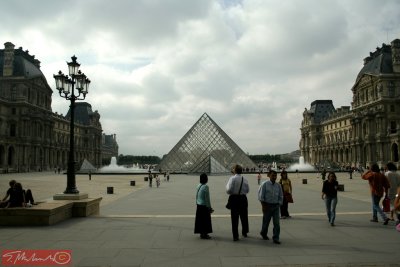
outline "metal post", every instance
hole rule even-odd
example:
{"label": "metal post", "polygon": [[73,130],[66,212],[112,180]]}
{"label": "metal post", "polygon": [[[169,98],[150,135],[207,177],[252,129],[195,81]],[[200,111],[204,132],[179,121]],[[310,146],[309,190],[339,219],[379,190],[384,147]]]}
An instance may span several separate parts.
{"label": "metal post", "polygon": [[[72,62],[67,63],[69,68],[69,77],[65,75],[60,71],[54,77],[56,82],[56,86],[59,91],[60,96],[70,101],[70,145],[68,161],[67,172],[67,187],[63,194],[78,194],[79,192],[76,187],[75,166],[75,158],[74,160],[75,152],[74,150],[75,146],[74,134],[75,112],[75,104],[76,100],[84,100],[86,96],[90,82],[86,75],[79,70],[80,64],[76,61],[77,57],[71,56]],[[75,89],[77,89],[77,93],[75,96]]]}
{"label": "metal post", "polygon": [[74,113],[75,107],[74,86],[74,82],[72,85],[72,93],[70,101],[71,101],[70,110],[70,143],[69,156],[67,174],[67,187],[65,191],[63,192],[66,194],[77,194],[80,192],[77,190],[76,183],[75,169],[74,150]]}

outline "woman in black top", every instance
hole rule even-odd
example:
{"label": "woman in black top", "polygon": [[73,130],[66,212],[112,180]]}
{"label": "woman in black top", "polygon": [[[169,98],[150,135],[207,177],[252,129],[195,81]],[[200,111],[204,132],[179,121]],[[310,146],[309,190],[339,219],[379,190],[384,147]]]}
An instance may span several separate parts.
{"label": "woman in black top", "polygon": [[333,227],[334,225],[336,214],[336,207],[338,199],[337,198],[337,193],[338,183],[336,179],[336,176],[334,172],[329,172],[328,175],[328,180],[324,181],[322,191],[322,199],[325,200],[326,210],[329,222]]}

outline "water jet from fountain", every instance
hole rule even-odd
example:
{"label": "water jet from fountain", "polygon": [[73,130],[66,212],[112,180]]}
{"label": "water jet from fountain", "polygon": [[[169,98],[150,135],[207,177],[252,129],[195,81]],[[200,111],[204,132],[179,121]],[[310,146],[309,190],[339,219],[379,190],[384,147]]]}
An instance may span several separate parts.
{"label": "water jet from fountain", "polygon": [[316,171],[314,167],[311,165],[307,163],[306,164],[303,156],[300,156],[299,159],[299,163],[294,164],[289,166],[290,167],[286,170],[292,172],[294,171],[305,172],[312,172]]}
{"label": "water jet from fountain", "polygon": [[99,173],[147,173],[148,171],[148,169],[146,169],[140,168],[138,164],[134,165],[132,166],[134,167],[126,167],[117,165],[116,157],[112,157],[111,160],[110,165],[106,166],[103,167],[99,169]]}

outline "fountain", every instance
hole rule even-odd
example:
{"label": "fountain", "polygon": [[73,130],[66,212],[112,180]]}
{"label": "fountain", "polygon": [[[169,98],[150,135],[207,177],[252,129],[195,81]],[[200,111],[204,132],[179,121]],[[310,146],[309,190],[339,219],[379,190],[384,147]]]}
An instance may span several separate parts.
{"label": "fountain", "polygon": [[116,157],[112,157],[111,160],[110,165],[102,167],[99,171],[101,173],[144,173],[148,172],[148,169],[146,169],[140,168],[138,164],[134,165],[133,166],[133,167],[128,168],[126,167],[117,165]]}
{"label": "fountain", "polygon": [[289,171],[297,171],[304,172],[311,171],[315,171],[315,168],[311,165],[307,163],[305,163],[304,158],[305,157],[301,156],[299,158],[299,163],[294,164],[289,166],[290,167],[286,170]]}
{"label": "fountain", "polygon": [[273,162],[271,168],[272,170],[277,171],[278,171],[277,163],[275,162]]}

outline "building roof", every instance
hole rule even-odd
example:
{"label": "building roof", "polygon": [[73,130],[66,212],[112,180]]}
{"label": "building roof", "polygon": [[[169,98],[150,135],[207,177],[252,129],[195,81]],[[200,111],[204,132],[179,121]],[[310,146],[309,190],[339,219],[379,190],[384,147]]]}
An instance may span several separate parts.
{"label": "building roof", "polygon": [[319,123],[324,120],[328,118],[335,110],[332,100],[316,100],[311,103],[311,107],[308,113],[312,114],[314,122]]}
{"label": "building roof", "polygon": [[[90,125],[91,123],[91,117],[94,113],[90,104],[86,102],[75,102],[75,116],[74,120],[77,124],[78,123],[85,125]],[[70,119],[70,114],[71,110],[69,108],[67,115],[66,114],[66,119]]]}
{"label": "building roof", "polygon": [[[45,77],[40,69],[40,61],[34,58],[36,57],[29,54],[29,50],[23,51],[21,47],[19,48],[14,50],[13,74],[12,76],[29,78],[42,77],[45,79]],[[3,77],[4,53],[4,49],[0,49],[0,77]]]}
{"label": "building roof", "polygon": [[365,74],[373,75],[386,74],[393,73],[392,56],[392,51],[390,45],[382,44],[382,47],[377,47],[375,52],[370,52],[370,56],[366,57],[364,60],[364,65],[357,76],[357,80],[361,78]]}

